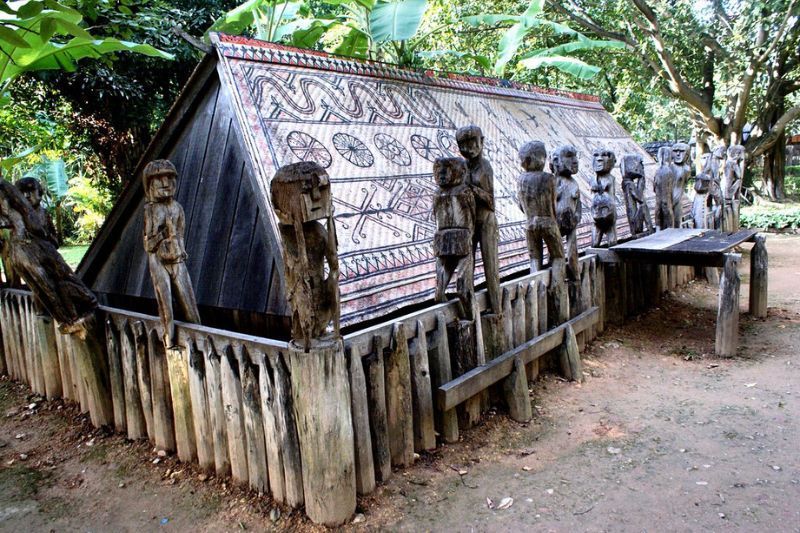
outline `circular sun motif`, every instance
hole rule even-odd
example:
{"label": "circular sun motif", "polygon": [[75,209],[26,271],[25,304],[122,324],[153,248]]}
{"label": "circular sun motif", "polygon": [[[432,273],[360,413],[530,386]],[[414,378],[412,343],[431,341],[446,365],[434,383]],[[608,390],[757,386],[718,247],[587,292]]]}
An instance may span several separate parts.
{"label": "circular sun motif", "polygon": [[440,157],[444,157],[444,153],[432,140],[420,135],[415,134],[411,136],[411,144],[414,149],[420,156],[429,161],[433,161]]}
{"label": "circular sun motif", "polygon": [[397,139],[387,134],[379,133],[374,136],[374,142],[379,151],[385,158],[394,163],[401,166],[409,166],[411,163],[411,157],[409,153]]}
{"label": "circular sun motif", "polygon": [[449,153],[454,156],[459,156],[460,154],[456,140],[454,136],[448,132],[443,130],[439,130],[437,134],[437,141],[442,150]]}
{"label": "circular sun motif", "polygon": [[332,139],[334,147],[339,154],[351,163],[359,167],[367,167],[372,166],[374,162],[374,158],[370,150],[362,141],[355,137],[348,134],[340,133],[336,133]]}
{"label": "circular sun motif", "polygon": [[286,140],[287,144],[296,157],[303,161],[311,161],[315,162],[324,168],[328,168],[332,162],[332,157],[329,151],[317,140],[313,137],[305,133],[298,131],[292,131],[288,135]]}

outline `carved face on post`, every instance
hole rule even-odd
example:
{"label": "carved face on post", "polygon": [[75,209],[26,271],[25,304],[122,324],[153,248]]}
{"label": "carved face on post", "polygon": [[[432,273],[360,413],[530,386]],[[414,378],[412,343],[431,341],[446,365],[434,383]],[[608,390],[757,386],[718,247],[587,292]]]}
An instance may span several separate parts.
{"label": "carved face on post", "polygon": [[573,145],[566,145],[557,149],[551,156],[551,166],[555,174],[561,176],[570,176],[576,174],[579,168],[579,164],[577,150]]}
{"label": "carved face on post", "polygon": [[637,154],[626,154],[623,158],[620,165],[620,170],[623,176],[632,179],[644,177],[644,164],[641,155]]}
{"label": "carved face on post", "polygon": [[607,174],[612,170],[616,163],[616,157],[613,151],[607,148],[598,148],[593,153],[593,170],[598,174]]}
{"label": "carved face on post", "polygon": [[658,152],[658,160],[661,166],[665,166],[671,164],[673,161],[673,152],[672,148],[668,147],[661,147]]}
{"label": "carved face on post", "polygon": [[738,163],[744,161],[745,157],[745,150],[744,146],[740,145],[731,145],[727,150],[727,158]]}
{"label": "carved face on post", "polygon": [[547,156],[544,143],[537,141],[533,141],[525,144],[519,149],[520,166],[527,172],[541,172],[544,168]]}
{"label": "carved face on post", "polygon": [[689,146],[684,143],[676,143],[671,147],[672,156],[672,160],[674,164],[679,165],[683,165],[686,161],[688,156],[689,150]]}
{"label": "carved face on post", "polygon": [[167,160],[156,160],[149,163],[145,168],[143,174],[145,193],[148,201],[153,202],[166,202],[170,201],[174,198],[177,187],[177,172],[173,164]]}
{"label": "carved face on post", "polygon": [[327,219],[332,213],[332,203],[330,181],[328,174],[321,166],[313,162],[302,162],[297,164],[284,166],[273,180],[271,185],[272,189],[273,206],[281,223],[291,225],[297,221],[304,222]]}
{"label": "carved face on post", "polygon": [[34,209],[38,209],[41,203],[44,191],[42,186],[38,179],[31,177],[26,177],[17,181],[15,185],[25,197]]}
{"label": "carved face on post", "polygon": [[480,156],[483,150],[484,138],[482,131],[479,127],[473,125],[464,127],[458,129],[456,133],[456,138],[460,153],[467,159],[474,159]]}
{"label": "carved face on post", "polygon": [[463,184],[467,171],[466,165],[464,159],[453,157],[451,158],[437,158],[434,163],[433,171],[437,184],[443,189],[448,189]]}

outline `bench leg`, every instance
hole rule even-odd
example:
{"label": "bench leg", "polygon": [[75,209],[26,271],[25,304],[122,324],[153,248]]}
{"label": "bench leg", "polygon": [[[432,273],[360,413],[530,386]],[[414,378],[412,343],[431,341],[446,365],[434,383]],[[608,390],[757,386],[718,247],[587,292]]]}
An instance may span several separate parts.
{"label": "bench leg", "polygon": [[738,345],[739,303],[740,285],[740,279],[737,268],[741,258],[741,254],[726,254],[720,285],[715,347],[716,354],[721,357],[733,357],[736,353]]}

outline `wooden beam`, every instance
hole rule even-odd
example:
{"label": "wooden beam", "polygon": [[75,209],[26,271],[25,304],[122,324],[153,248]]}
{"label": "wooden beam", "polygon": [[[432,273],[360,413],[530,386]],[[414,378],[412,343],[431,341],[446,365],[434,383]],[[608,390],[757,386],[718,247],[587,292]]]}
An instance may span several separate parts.
{"label": "wooden beam", "polygon": [[563,341],[566,328],[569,324],[577,334],[597,323],[599,313],[598,307],[593,307],[574,318],[533,339],[489,362],[472,370],[453,380],[440,386],[437,391],[437,404],[440,410],[447,411],[479,393],[488,387],[500,381],[512,372],[515,358],[519,357],[524,365],[526,365],[552,350],[560,347]]}

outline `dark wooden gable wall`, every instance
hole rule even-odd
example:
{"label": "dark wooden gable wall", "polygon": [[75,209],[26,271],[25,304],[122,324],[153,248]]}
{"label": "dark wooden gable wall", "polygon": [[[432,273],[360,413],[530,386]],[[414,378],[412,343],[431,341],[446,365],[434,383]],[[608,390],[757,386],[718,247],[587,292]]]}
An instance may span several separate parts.
{"label": "dark wooden gable wall", "polygon": [[[187,263],[204,323],[221,327],[234,327],[243,331],[264,333],[263,327],[284,327],[288,321],[282,274],[276,267],[275,238],[268,234],[266,215],[259,207],[253,184],[254,180],[230,103],[230,97],[214,73],[206,82],[206,86],[196,97],[196,105],[182,125],[177,127],[161,152],[153,157],[165,157],[174,163],[178,171],[177,199],[185,210]],[[103,253],[95,254],[91,265],[81,265],[84,279],[106,304],[146,311],[155,309],[154,295],[143,247],[143,190],[139,185],[137,196],[129,201],[128,214],[101,231],[112,236]]]}

